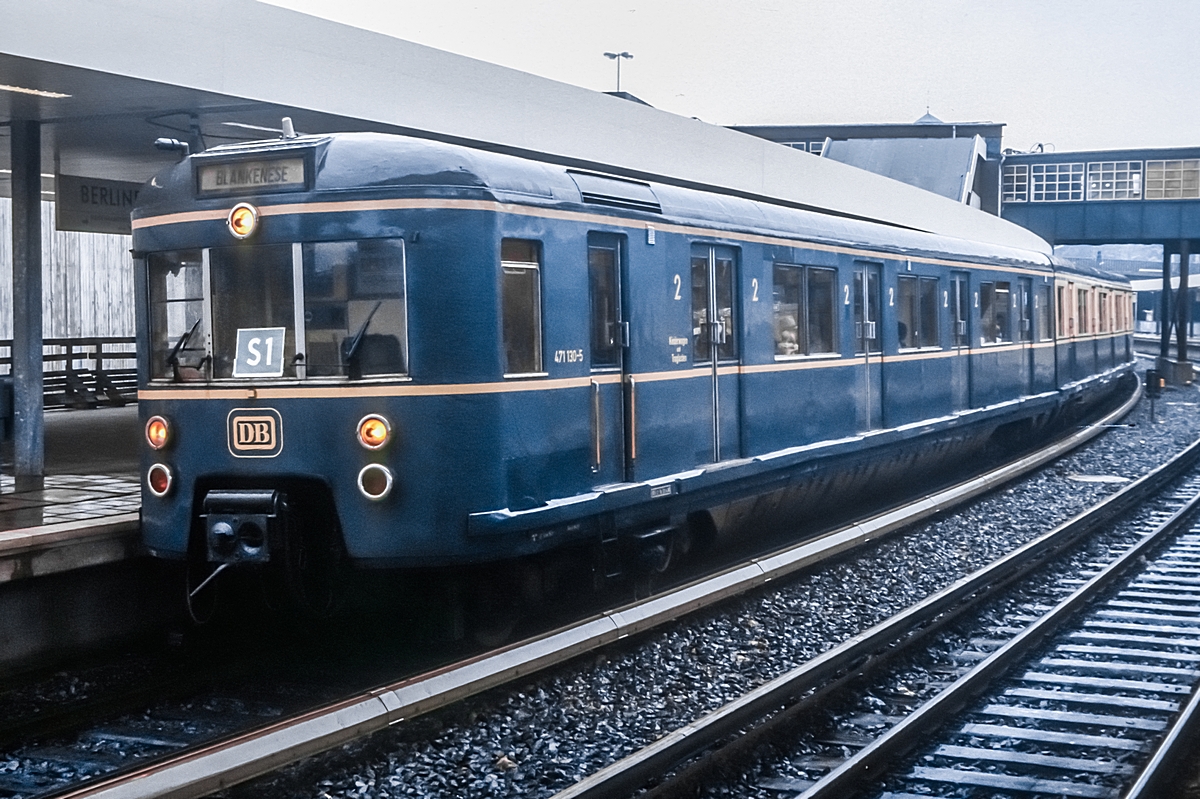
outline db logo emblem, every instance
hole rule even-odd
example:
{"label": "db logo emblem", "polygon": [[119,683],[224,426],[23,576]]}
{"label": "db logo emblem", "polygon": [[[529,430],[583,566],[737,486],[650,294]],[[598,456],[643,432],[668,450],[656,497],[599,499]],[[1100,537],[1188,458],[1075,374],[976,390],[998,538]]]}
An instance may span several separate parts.
{"label": "db logo emblem", "polygon": [[282,451],[282,418],[276,410],[267,408],[239,408],[229,412],[227,426],[228,447],[231,454],[236,457],[247,458],[268,458],[277,456]]}

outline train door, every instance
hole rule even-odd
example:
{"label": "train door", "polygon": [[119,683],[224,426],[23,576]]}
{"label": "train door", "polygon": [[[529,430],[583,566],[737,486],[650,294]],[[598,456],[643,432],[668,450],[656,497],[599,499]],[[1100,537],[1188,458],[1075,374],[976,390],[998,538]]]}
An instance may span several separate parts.
{"label": "train door", "polygon": [[712,447],[711,461],[715,462],[740,456],[740,400],[738,362],[739,355],[736,266],[735,253],[731,248],[697,244],[692,246],[691,257],[693,340],[694,365],[708,366],[711,371]]}
{"label": "train door", "polygon": [[850,290],[853,296],[856,356],[861,358],[859,389],[861,400],[858,404],[859,411],[858,424],[860,431],[881,428],[883,423],[882,354],[880,319],[880,264],[860,264],[855,265],[853,285]]}
{"label": "train door", "polygon": [[629,345],[629,326],[623,315],[622,287],[625,283],[622,237],[600,234],[588,234],[588,265],[590,308],[590,355],[591,467],[597,484],[622,482],[629,477],[627,415],[624,397],[625,373],[628,360],[626,350]]}
{"label": "train door", "polygon": [[956,411],[966,410],[970,407],[971,385],[971,352],[968,315],[970,306],[967,273],[955,272],[951,274],[950,291],[946,299],[949,307],[951,320],[951,341],[954,352],[951,370],[951,395],[952,409]]}
{"label": "train door", "polygon": [[1034,298],[1031,278],[1019,278],[1017,292],[1013,299],[1016,304],[1014,316],[1018,319],[1017,339],[1021,347],[1021,369],[1023,380],[1022,394],[1033,394],[1035,368],[1033,343],[1034,339],[1033,322]]}

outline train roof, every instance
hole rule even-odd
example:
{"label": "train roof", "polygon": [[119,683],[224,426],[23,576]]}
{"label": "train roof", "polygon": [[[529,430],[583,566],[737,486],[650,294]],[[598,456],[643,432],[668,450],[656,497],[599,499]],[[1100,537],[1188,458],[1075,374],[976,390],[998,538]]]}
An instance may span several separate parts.
{"label": "train roof", "polygon": [[374,133],[341,133],[217,146],[183,161],[154,178],[140,196],[134,218],[143,218],[204,201],[195,199],[193,166],[296,152],[312,152],[315,169],[310,188],[316,195],[376,196],[380,193],[426,196],[472,195],[534,205],[589,204],[603,211],[621,210],[673,222],[700,223],[720,229],[765,232],[914,256],[951,254],[974,260],[1002,260],[1050,270],[1052,258],[1044,252],[1019,246],[948,236],[782,204],[649,181],[640,181],[425,139]]}
{"label": "train roof", "polygon": [[1077,260],[1065,258],[1058,256],[1052,256],[1052,261],[1056,271],[1090,277],[1111,282],[1131,285],[1132,282],[1128,276],[1120,273],[1103,270]]}

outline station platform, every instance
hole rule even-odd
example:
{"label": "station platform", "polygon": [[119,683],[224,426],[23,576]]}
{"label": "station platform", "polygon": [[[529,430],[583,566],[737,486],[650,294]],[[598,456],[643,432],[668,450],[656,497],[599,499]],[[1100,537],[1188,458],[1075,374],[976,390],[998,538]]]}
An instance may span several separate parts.
{"label": "station platform", "polygon": [[139,424],[136,404],[117,408],[47,411],[45,418],[46,483],[42,490],[16,492],[12,470],[12,442],[6,442],[1,452],[3,464],[0,475],[0,583],[123,560],[137,553],[140,492],[138,469]]}

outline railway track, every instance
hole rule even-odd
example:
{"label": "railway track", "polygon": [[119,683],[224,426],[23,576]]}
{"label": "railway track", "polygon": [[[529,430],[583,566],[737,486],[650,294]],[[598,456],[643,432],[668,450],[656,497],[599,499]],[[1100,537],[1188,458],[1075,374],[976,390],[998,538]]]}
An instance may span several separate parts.
{"label": "railway track", "polygon": [[[798,798],[961,796],[967,785],[993,796],[1143,797],[1168,795],[1163,786],[1188,750],[1178,744],[1195,736],[1200,679],[1200,525],[1193,520],[1200,501],[1200,474],[1191,474],[1181,486],[1167,490],[1133,536],[1096,575],[1040,588],[1013,613],[976,631],[961,650],[946,658],[944,638],[929,648],[942,664],[924,667],[922,676],[911,680],[909,655],[955,620],[998,595],[1037,562],[1041,569],[1073,542],[1109,524],[1114,515],[1100,506],[934,597],[557,794],[556,799],[626,796],[649,783],[658,783],[643,797],[689,796],[743,766],[756,746],[802,724],[823,727],[822,714],[851,694],[868,695],[875,704],[856,708],[799,754],[781,756],[817,779],[758,780],[760,787]],[[1101,504],[1115,507],[1143,501],[1157,479],[1152,474]],[[1196,461],[1199,444],[1158,475]]]}
{"label": "railway track", "polygon": [[148,744],[122,765],[116,771],[58,793],[71,796],[201,796],[267,772],[301,758],[442,707],[658,625],[842,553],[993,488],[1056,457],[1092,437],[1127,410],[1127,406],[1070,439],[980,478],[925,498],[904,509],[896,510],[639,603],[590,619],[566,629],[415,678],[389,685],[297,715],[280,714],[278,720],[232,733],[215,742],[179,745],[159,735],[158,747]]}
{"label": "railway track", "polygon": [[[986,788],[992,796],[1037,794],[1080,797],[1142,797],[1166,795],[1166,781],[1183,755],[1177,746],[1194,727],[1200,702],[1200,525],[1194,518],[1200,502],[1200,476],[1194,476],[1165,500],[1152,529],[1135,545],[971,671],[801,794],[806,799],[848,796],[853,789],[894,799],[943,794],[959,785]],[[917,739],[936,743],[920,747],[917,762],[897,763]],[[890,766],[892,776],[878,776]]]}

